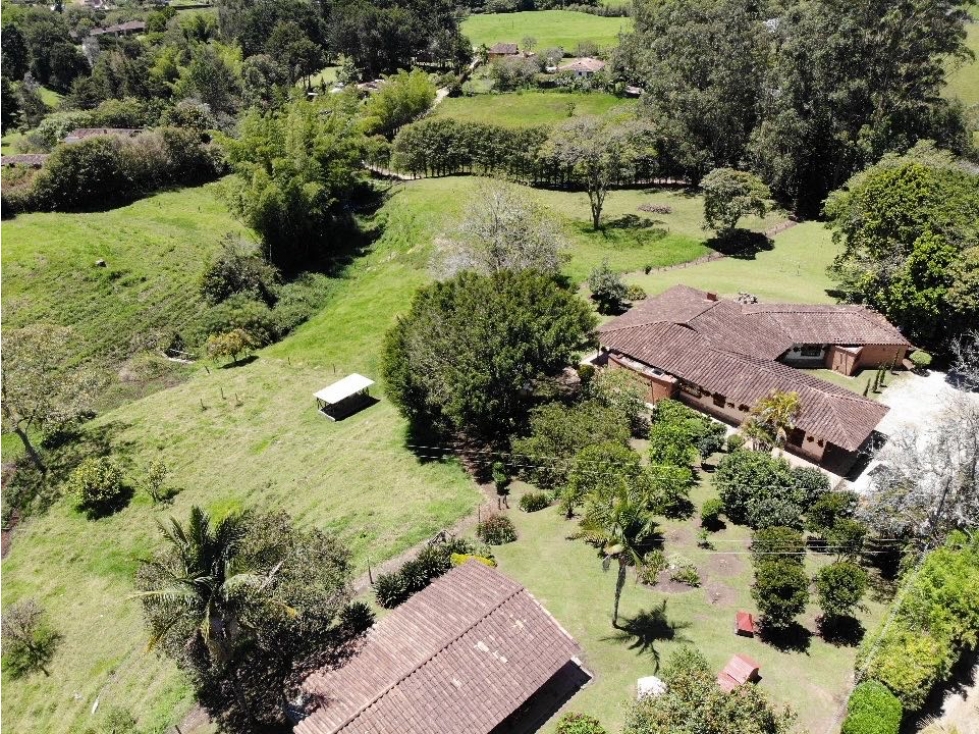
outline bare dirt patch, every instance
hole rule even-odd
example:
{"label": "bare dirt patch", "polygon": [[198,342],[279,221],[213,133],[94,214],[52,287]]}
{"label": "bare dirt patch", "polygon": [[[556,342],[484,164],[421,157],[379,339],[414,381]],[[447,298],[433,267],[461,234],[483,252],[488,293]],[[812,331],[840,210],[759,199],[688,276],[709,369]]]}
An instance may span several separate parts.
{"label": "bare dirt patch", "polygon": [[670,570],[665,570],[659,574],[657,583],[653,588],[657,591],[670,594],[686,593],[692,591],[696,588],[680,582],[674,581],[670,578]]}
{"label": "bare dirt patch", "polygon": [[733,555],[711,554],[708,559],[706,569],[706,574],[713,578],[727,578],[739,575],[745,571],[745,563],[741,557]]}
{"label": "bare dirt patch", "polygon": [[735,590],[725,584],[715,581],[707,583],[704,587],[705,595],[707,603],[713,606],[729,606],[734,604],[737,599],[737,594]]}

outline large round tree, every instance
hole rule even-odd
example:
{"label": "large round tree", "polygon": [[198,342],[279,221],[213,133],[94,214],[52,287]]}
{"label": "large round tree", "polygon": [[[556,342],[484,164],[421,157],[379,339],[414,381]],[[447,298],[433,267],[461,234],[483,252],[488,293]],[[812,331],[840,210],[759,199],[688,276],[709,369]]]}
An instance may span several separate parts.
{"label": "large round tree", "polygon": [[426,286],[417,293],[409,313],[387,334],[381,371],[391,398],[412,423],[461,432],[490,441],[506,437],[525,422],[536,382],[569,364],[576,352],[587,345],[596,320],[586,303],[552,276],[528,271],[500,271],[487,276],[465,271],[450,280]]}

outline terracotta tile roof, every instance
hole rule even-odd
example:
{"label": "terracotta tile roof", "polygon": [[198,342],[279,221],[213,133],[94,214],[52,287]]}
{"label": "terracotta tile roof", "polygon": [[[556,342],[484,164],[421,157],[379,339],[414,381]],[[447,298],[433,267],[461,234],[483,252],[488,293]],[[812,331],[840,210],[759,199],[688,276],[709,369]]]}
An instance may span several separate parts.
{"label": "terracotta tile roof", "polygon": [[497,571],[473,560],[449,572],[372,627],[358,653],[340,669],[319,671],[308,678],[302,689],[321,704],[311,715],[295,727],[296,734],[486,734],[516,710],[580,651],[573,639],[524,588]]}
{"label": "terracotta tile roof", "polygon": [[[600,342],[605,349],[620,353],[669,373],[710,393],[723,395],[731,402],[749,407],[775,390],[797,392],[800,398],[800,411],[795,425],[811,436],[829,441],[848,451],[857,451],[888,411],[887,407],[848,390],[776,361],[794,342],[784,334],[780,321],[764,321],[772,316],[766,311],[756,311],[746,318],[742,310],[750,308],[727,300],[710,300],[707,293],[679,285],[654,299],[648,299],[635,308],[599,328]],[[877,320],[871,312],[861,309],[861,313],[848,314],[845,319]],[[811,312],[799,310],[790,313],[819,314],[830,305]],[[854,307],[840,307],[849,312]]]}
{"label": "terracotta tile roof", "polygon": [[560,71],[590,72],[602,71],[606,65],[604,61],[595,58],[586,57],[561,65],[559,68]]}
{"label": "terracotta tile roof", "polygon": [[488,51],[491,54],[497,54],[514,55],[518,53],[518,44],[514,43],[506,43],[500,42],[492,46]]}
{"label": "terracotta tile roof", "polygon": [[717,681],[722,690],[729,692],[738,686],[758,679],[760,666],[756,661],[746,655],[736,654],[730,660],[722,671],[717,675]]}
{"label": "terracotta tile roof", "polygon": [[72,131],[64,138],[63,142],[70,143],[81,141],[92,137],[107,136],[134,137],[143,131],[139,128],[115,128],[103,127],[101,128],[78,128]]}

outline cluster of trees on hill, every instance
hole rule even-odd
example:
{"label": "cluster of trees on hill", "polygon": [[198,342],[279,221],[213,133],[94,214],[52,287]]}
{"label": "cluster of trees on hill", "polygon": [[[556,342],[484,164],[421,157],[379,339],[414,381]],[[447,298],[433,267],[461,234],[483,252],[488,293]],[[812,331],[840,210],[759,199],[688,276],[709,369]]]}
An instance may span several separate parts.
{"label": "cluster of trees on hill", "polygon": [[781,201],[803,214],[817,214],[824,198],[853,174],[891,151],[902,151],[920,139],[932,139],[960,154],[971,148],[961,107],[941,96],[947,59],[968,57],[965,41],[966,1],[904,0],[898,3],[870,0],[842,4],[831,0],[744,3],[733,0],[694,0],[682,3],[635,0],[635,33],[625,39],[618,62],[628,80],[645,88],[643,111],[659,130],[660,156],[669,168],[697,183],[711,169],[720,167],[751,168],[762,177]]}

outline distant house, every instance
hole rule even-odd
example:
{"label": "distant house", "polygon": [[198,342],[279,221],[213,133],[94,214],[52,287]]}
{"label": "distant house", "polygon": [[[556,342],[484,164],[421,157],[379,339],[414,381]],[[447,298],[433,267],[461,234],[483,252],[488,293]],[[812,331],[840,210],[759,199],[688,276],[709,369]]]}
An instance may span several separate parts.
{"label": "distant house", "polygon": [[4,167],[23,166],[33,168],[41,168],[49,156],[48,154],[16,154],[12,155],[3,155],[0,159],[0,166]]}
{"label": "distant house", "polygon": [[672,397],[726,422],[739,425],[758,401],[776,390],[798,393],[801,406],[784,448],[836,473],[845,474],[856,461],[889,408],[859,394],[816,377],[795,367],[819,367],[850,375],[860,368],[900,365],[911,344],[881,316],[859,305],[743,304],[685,286],[677,286],[649,299],[598,328],[601,357],[612,368],[627,368],[649,384],[648,402]]}
{"label": "distant house", "polygon": [[517,43],[497,43],[488,49],[488,56],[489,60],[493,60],[503,58],[517,56],[519,53],[519,48]]}
{"label": "distant house", "polygon": [[607,64],[603,61],[595,58],[585,57],[563,64],[558,67],[558,72],[570,72],[579,78],[589,78],[598,72],[602,71]]}
{"label": "distant house", "polygon": [[137,20],[133,20],[103,28],[94,28],[90,30],[89,35],[94,36],[110,35],[115,36],[136,34],[145,32],[146,26],[145,22]]}
{"label": "distant house", "polygon": [[139,128],[112,128],[105,127],[101,128],[79,128],[72,131],[64,138],[63,142],[69,144],[76,143],[94,137],[134,137],[143,131]]}
{"label": "distant house", "polygon": [[521,585],[482,563],[472,560],[448,572],[379,621],[367,633],[359,649],[341,668],[316,671],[302,684],[305,697],[312,705],[312,712],[295,726],[295,734],[486,734],[504,731],[535,731],[588,677],[578,665],[579,648],[573,639]]}
{"label": "distant house", "polygon": [[628,97],[640,97],[643,91],[642,88],[634,85],[627,85],[624,89],[624,94]]}

